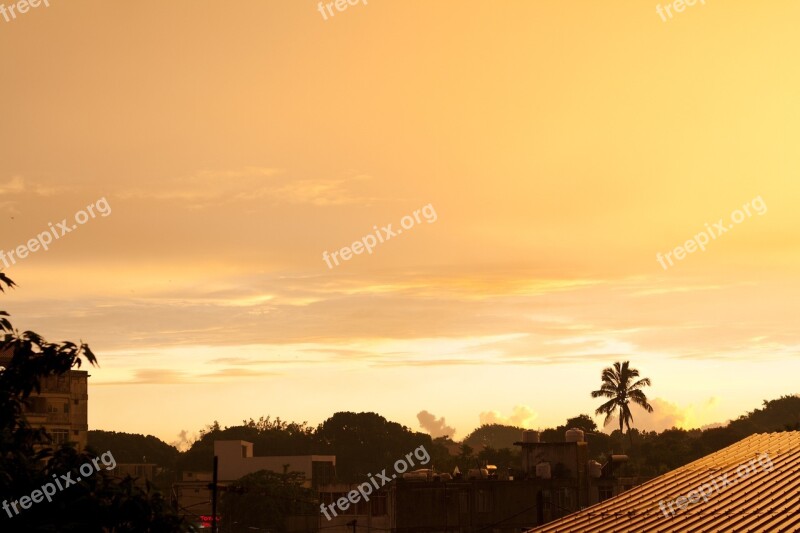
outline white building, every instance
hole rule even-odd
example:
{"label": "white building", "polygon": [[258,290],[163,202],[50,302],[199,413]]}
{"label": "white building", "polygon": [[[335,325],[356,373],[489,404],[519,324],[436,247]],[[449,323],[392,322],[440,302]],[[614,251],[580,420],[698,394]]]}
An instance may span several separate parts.
{"label": "white building", "polygon": [[304,488],[316,488],[321,484],[327,484],[333,482],[335,475],[336,455],[316,455],[268,456],[254,457],[253,452],[253,444],[246,441],[214,441],[214,453],[218,458],[218,478],[220,482],[237,480],[244,476],[261,470],[265,470],[279,474],[291,472],[299,472],[305,475]]}

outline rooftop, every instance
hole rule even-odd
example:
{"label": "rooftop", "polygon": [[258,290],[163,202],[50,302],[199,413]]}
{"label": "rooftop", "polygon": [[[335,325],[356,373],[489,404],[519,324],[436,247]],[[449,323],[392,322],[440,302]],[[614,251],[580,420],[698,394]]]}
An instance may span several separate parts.
{"label": "rooftop", "polygon": [[771,533],[800,531],[800,431],[753,435],[733,445],[670,472],[612,498],[532,530],[528,533],[599,532],[631,533],[650,532],[719,532],[738,531]]}

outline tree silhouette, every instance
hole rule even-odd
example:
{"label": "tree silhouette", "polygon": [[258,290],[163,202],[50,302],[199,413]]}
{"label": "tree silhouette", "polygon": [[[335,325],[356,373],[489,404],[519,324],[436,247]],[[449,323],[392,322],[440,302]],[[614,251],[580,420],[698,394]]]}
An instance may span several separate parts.
{"label": "tree silhouette", "polygon": [[629,367],[629,360],[622,363],[616,361],[612,367],[605,368],[601,373],[602,384],[599,390],[591,391],[592,398],[611,398],[595,410],[595,414],[605,414],[604,426],[608,424],[616,411],[619,421],[620,432],[623,433],[623,425],[627,427],[630,438],[630,423],[634,420],[629,405],[631,401],[643,408],[648,412],[654,412],[641,388],[652,385],[649,378],[643,378],[633,382],[633,380],[639,377],[639,371]]}
{"label": "tree silhouette", "polygon": [[[68,342],[50,343],[32,331],[19,332],[12,327],[6,312],[0,310],[0,353],[5,357],[0,372],[0,502],[20,502],[18,512],[0,511],[0,532],[160,532],[190,531],[189,527],[170,509],[167,501],[149,485],[144,489],[136,487],[130,476],[120,479],[103,467],[52,495],[52,501],[42,501],[40,488],[51,483],[56,476],[74,475],[80,467],[100,458],[89,449],[77,450],[67,443],[52,449],[53,440],[44,429],[31,426],[26,418],[24,408],[32,393],[40,393],[43,378],[67,374],[74,367],[80,367],[83,361],[96,366],[97,359],[87,345]],[[15,287],[14,282],[4,274],[0,272],[0,291]],[[25,507],[21,503],[26,499],[35,502]],[[40,500],[36,500],[33,492],[38,492]]]}
{"label": "tree silhouette", "polygon": [[281,474],[262,470],[247,475],[228,485],[222,492],[220,508],[222,519],[220,530],[227,532],[272,531],[278,533],[287,531],[287,519],[292,516],[299,517],[313,517],[315,524],[320,511],[316,494],[312,489],[302,487],[305,480],[303,473],[289,472]]}
{"label": "tree silhouette", "polygon": [[514,443],[521,440],[522,433],[524,428],[515,426],[496,424],[483,424],[463,438],[463,443],[470,445],[474,449],[481,450],[486,447],[491,447],[495,449],[501,449],[506,448],[515,449]]}
{"label": "tree silhouette", "polygon": [[[318,426],[315,433],[320,442],[325,454],[332,454],[337,456],[336,474],[338,481],[356,483],[365,481],[369,473],[380,472],[383,468],[391,469],[395,462],[422,445],[430,451],[432,447],[432,438],[427,434],[413,431],[403,425],[389,421],[381,415],[371,412],[337,412]],[[430,467],[430,465],[415,466],[410,470]]]}
{"label": "tree silhouette", "polygon": [[564,426],[568,429],[573,428],[578,428],[586,432],[593,432],[597,430],[596,424],[592,418],[585,414],[582,414],[575,417],[567,419],[566,426]]}

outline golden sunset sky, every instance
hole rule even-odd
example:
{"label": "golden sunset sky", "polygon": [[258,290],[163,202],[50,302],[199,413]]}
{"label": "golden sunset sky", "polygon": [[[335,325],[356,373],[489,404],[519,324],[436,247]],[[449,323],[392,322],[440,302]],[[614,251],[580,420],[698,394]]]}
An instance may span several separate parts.
{"label": "golden sunset sky", "polygon": [[[532,428],[554,426],[600,405],[588,393],[599,386],[602,368],[625,359],[654,382],[647,392],[657,410],[653,415],[634,414],[637,428],[695,427],[726,421],[781,395],[798,393],[800,290],[800,63],[799,2],[706,0],[663,22],[653,2],[369,0],[323,19],[316,2],[303,0],[183,0],[126,2],[53,0],[0,25],[0,216],[0,250],[12,250],[103,197],[112,210],[3,270],[20,285],[0,302],[20,330],[31,329],[51,340],[88,341],[101,362],[90,378],[89,428],[152,434],[171,442],[181,430],[195,432],[215,420],[226,426],[264,415],[317,424],[337,411],[374,411],[419,431],[418,412],[445,418],[458,440],[483,422],[508,422]],[[429,204],[437,216],[330,269],[323,257]],[[729,231],[665,270],[657,260],[722,218]],[[747,203],[752,215],[732,225],[730,215]]]}

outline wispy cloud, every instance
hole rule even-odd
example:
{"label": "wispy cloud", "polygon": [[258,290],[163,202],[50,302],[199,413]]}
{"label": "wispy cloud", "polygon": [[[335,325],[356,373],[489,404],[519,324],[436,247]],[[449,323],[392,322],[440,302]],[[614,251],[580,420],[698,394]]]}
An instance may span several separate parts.
{"label": "wispy cloud", "polygon": [[253,377],[276,376],[281,374],[278,372],[262,370],[254,370],[242,368],[225,368],[220,370],[209,373],[199,375],[198,378],[242,378]]}
{"label": "wispy cloud", "polygon": [[0,196],[5,195],[17,195],[27,193],[39,196],[52,196],[64,190],[63,188],[49,186],[39,183],[31,183],[27,181],[20,176],[12,176],[7,183],[0,183]]}
{"label": "wispy cloud", "polygon": [[0,183],[0,195],[9,194],[15,194],[23,192],[25,188],[24,180],[18,176],[14,176],[6,183]]}
{"label": "wispy cloud", "polygon": [[245,167],[241,169],[220,171],[202,170],[191,176],[173,178],[122,191],[118,196],[123,199],[148,199],[164,201],[175,201],[188,202],[190,207],[207,207],[212,200],[229,200],[254,189],[262,186],[263,182],[277,176],[281,171],[275,168],[253,167]]}
{"label": "wispy cloud", "polygon": [[241,169],[216,171],[212,170],[203,170],[191,176],[177,178],[126,190],[118,195],[123,199],[149,199],[163,201],[176,201],[185,202],[188,208],[204,208],[218,206],[222,203],[262,201],[268,201],[272,203],[305,204],[316,206],[331,206],[358,203],[369,203],[375,200],[355,191],[356,186],[371,178],[362,174],[354,174],[339,178],[326,178],[312,179],[292,178],[282,169],[263,167],[245,167]]}
{"label": "wispy cloud", "polygon": [[[253,198],[270,198],[275,201],[293,204],[309,204],[315,206],[331,206],[352,204],[356,203],[366,205],[373,203],[377,199],[363,196],[353,191],[354,186],[362,182],[369,181],[369,177],[365,175],[355,175],[350,177],[337,179],[322,179],[294,180],[277,187],[264,187],[251,193]],[[241,199],[248,196],[240,196]]]}
{"label": "wispy cloud", "polygon": [[[736,306],[704,308],[701,300],[679,315],[668,311],[678,302],[693,301],[691,292],[631,296],[644,285],[602,282],[553,291],[549,289],[569,283],[527,283],[541,287],[541,294],[516,294],[513,282],[502,283],[493,295],[479,282],[480,298],[471,298],[469,288],[475,277],[455,276],[436,291],[436,282],[424,275],[397,274],[356,280],[345,277],[252,275],[209,281],[200,277],[136,287],[136,297],[95,298],[56,312],[59,304],[51,298],[19,300],[16,312],[48,320],[50,334],[67,338],[74,331],[84,331],[91,341],[109,349],[231,345],[231,339],[242,345],[302,348],[303,352],[293,354],[294,362],[322,363],[349,360],[376,367],[403,367],[565,364],[645,357],[730,360],[792,358],[800,352],[797,337],[784,332],[780,324],[761,324],[759,316]],[[734,286],[720,291],[734,301],[741,290],[756,290]],[[705,321],[711,312],[721,317],[712,324]],[[606,302],[614,302],[615,313],[607,313]],[[87,331],[87,322],[96,323],[94,330]],[[275,359],[265,353],[255,359]],[[642,309],[649,310],[643,321]]]}
{"label": "wispy cloud", "polygon": [[109,381],[104,381],[92,380],[92,386],[117,385],[130,385],[153,384],[173,384],[188,383],[187,372],[167,369],[140,369],[134,371],[133,375],[129,380]]}
{"label": "wispy cloud", "polygon": [[206,383],[229,378],[255,378],[280,375],[278,372],[254,369],[236,368],[225,368],[205,373],[196,374],[167,368],[159,368],[155,369],[139,369],[134,371],[131,379],[103,381],[92,380],[93,386],[125,385],[176,385]]}

